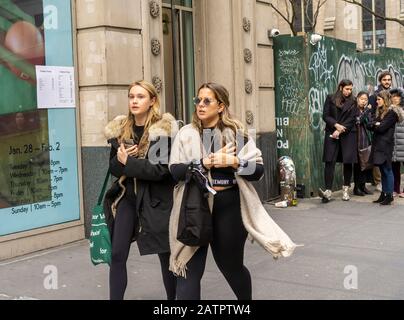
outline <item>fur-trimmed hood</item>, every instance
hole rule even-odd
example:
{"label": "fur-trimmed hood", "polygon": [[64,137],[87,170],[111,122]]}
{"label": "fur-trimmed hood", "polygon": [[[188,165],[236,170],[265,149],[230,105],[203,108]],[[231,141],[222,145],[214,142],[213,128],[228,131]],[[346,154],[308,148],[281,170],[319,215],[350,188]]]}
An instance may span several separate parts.
{"label": "fur-trimmed hood", "polygon": [[[155,141],[158,137],[162,136],[175,137],[178,131],[178,124],[174,117],[170,113],[166,113],[162,115],[162,119],[157,122],[150,127],[149,132],[149,141]],[[120,115],[108,123],[104,130],[104,134],[107,140],[114,138],[118,138],[122,135],[123,131],[123,125],[128,116],[124,115]]]}
{"label": "fur-trimmed hood", "polygon": [[394,111],[397,114],[398,118],[398,122],[401,123],[404,121],[404,111],[403,107],[395,105],[391,105],[389,109],[390,110]]}

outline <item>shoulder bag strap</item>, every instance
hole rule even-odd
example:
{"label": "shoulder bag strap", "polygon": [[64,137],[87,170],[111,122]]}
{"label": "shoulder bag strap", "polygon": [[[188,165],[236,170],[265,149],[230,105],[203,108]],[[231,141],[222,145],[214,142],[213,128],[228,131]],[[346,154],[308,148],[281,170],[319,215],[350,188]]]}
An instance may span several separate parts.
{"label": "shoulder bag strap", "polygon": [[105,178],[101,192],[99,195],[97,205],[101,205],[102,202],[104,197],[105,193],[109,178],[110,178],[110,170],[108,170]]}
{"label": "shoulder bag strap", "polygon": [[368,123],[368,119],[366,114],[366,117],[364,119],[364,126],[365,124],[364,128],[366,133],[366,135],[368,139],[369,144],[373,143],[372,142],[372,140],[371,135],[369,131],[366,127]]}

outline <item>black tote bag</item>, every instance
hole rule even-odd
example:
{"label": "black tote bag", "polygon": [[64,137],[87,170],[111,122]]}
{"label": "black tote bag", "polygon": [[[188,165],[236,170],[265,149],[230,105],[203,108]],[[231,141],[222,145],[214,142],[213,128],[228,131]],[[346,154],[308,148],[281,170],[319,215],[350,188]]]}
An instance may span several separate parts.
{"label": "black tote bag", "polygon": [[192,167],[191,164],[186,174],[185,187],[180,210],[178,229],[177,236],[177,240],[188,246],[204,246],[209,244],[212,239],[212,218],[208,202],[209,191],[207,187],[208,181],[206,177],[198,170]]}

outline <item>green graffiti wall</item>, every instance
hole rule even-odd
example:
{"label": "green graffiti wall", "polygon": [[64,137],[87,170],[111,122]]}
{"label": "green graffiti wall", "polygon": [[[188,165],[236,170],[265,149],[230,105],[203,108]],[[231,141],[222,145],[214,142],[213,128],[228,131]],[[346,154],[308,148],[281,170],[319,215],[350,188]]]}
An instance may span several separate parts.
{"label": "green graffiti wall", "polygon": [[[368,54],[356,52],[356,44],[331,38],[325,37],[316,45],[312,45],[303,37],[280,36],[274,39],[276,115],[278,156],[289,156],[295,161],[298,183],[305,185],[306,196],[317,195],[318,188],[323,186],[323,165],[322,161],[324,130],[324,123],[322,118],[323,105],[327,95],[334,92],[339,81],[343,79],[351,79],[354,84],[354,93],[364,90],[372,94],[377,84],[378,75],[385,70],[389,70],[393,77],[393,87],[404,86],[404,51],[397,49],[383,48],[379,54]],[[340,166],[336,169],[336,176],[334,188],[340,188],[342,180],[341,181]]]}

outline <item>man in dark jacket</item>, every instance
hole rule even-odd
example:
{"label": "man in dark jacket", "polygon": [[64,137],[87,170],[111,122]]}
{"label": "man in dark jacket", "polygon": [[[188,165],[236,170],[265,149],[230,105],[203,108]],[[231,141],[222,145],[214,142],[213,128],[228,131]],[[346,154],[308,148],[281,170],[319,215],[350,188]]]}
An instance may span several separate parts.
{"label": "man in dark jacket", "polygon": [[374,94],[369,97],[369,102],[372,106],[372,112],[373,116],[376,113],[377,105],[376,101],[378,93],[384,90],[388,91],[393,88],[392,87],[392,76],[389,71],[385,71],[380,74],[378,78],[379,84],[376,91],[375,90]]}

